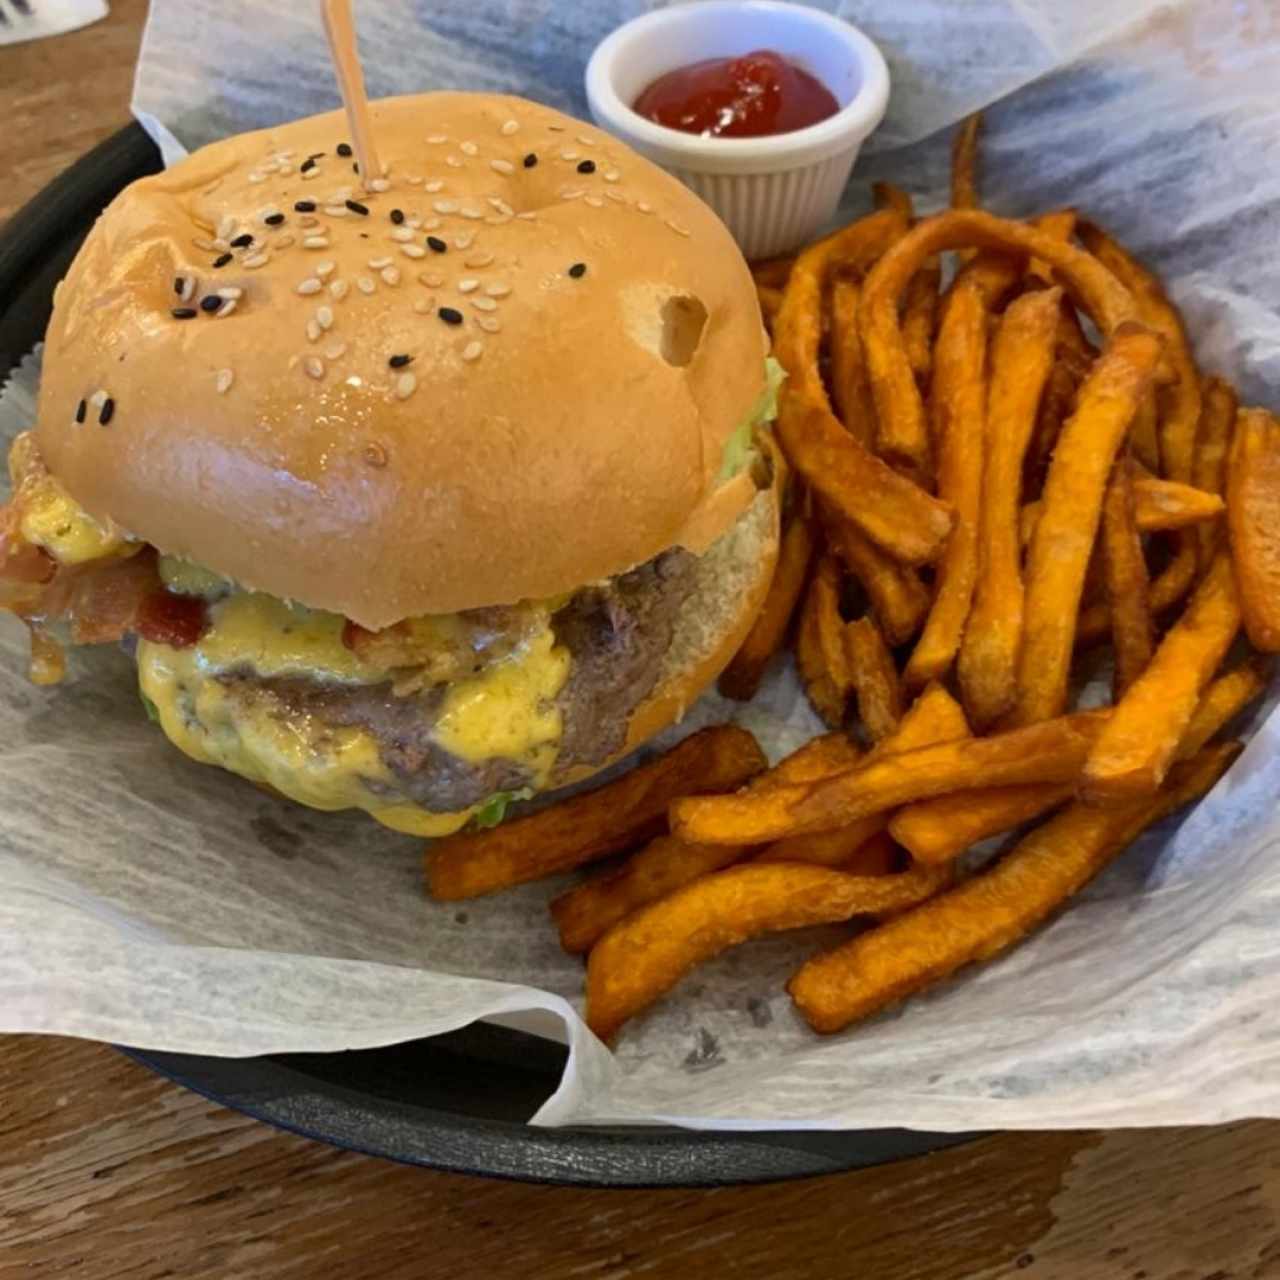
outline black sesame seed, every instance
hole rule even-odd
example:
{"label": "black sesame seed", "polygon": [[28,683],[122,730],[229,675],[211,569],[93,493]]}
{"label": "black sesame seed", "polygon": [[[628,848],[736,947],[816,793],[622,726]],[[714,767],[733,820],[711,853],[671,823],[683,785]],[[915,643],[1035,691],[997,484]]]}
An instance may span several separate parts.
{"label": "black sesame seed", "polygon": [[173,289],[175,294],[181,296],[185,283],[184,277],[180,276],[175,276],[173,282]]}
{"label": "black sesame seed", "polygon": [[75,415],[75,422],[82,425],[85,420],[87,409],[87,400],[81,399],[78,404]]}
{"label": "black sesame seed", "polygon": [[397,354],[390,357],[388,363],[390,368],[397,369],[407,366],[412,361],[413,357],[408,354]]}
{"label": "black sesame seed", "polygon": [[531,168],[536,166],[538,162],[538,158],[536,154],[531,152],[527,154],[523,157],[523,167],[527,168]]}
{"label": "black sesame seed", "polygon": [[98,421],[100,425],[104,426],[108,425],[114,416],[115,406],[115,402],[113,398],[108,397],[104,402],[101,408]]}
{"label": "black sesame seed", "polygon": [[199,305],[201,310],[207,313],[217,311],[225,300],[213,293],[202,298]]}
{"label": "black sesame seed", "polygon": [[585,263],[578,262],[571,265],[568,270],[568,275],[573,278],[577,279],[585,275],[587,268]]}
{"label": "black sesame seed", "polygon": [[171,309],[172,317],[179,320],[185,320],[195,318],[198,314],[196,309],[192,307],[179,307]]}
{"label": "black sesame seed", "polygon": [[300,165],[300,172],[305,173],[310,171],[315,168],[315,160],[312,158],[308,158]]}
{"label": "black sesame seed", "polygon": [[254,238],[252,234],[247,232],[237,236],[229,242],[232,247],[237,248],[245,248],[252,244]]}
{"label": "black sesame seed", "polygon": [[309,153],[308,158],[310,160],[315,160],[323,157],[326,153],[321,152],[319,153]]}
{"label": "black sesame seed", "polygon": [[344,202],[347,209],[362,216],[367,216],[369,213],[369,208],[360,202],[353,199],[348,199]]}
{"label": "black sesame seed", "polygon": [[231,262],[233,257],[231,253],[227,252],[222,254],[214,260],[212,264],[214,268],[221,268]]}
{"label": "black sesame seed", "polygon": [[447,243],[442,239],[435,236],[428,236],[426,239],[427,246],[436,253],[445,253],[447,250]]}
{"label": "black sesame seed", "polygon": [[277,226],[281,224],[285,221],[285,214],[277,212],[266,216],[264,219],[265,224],[271,226]]}
{"label": "black sesame seed", "polygon": [[587,159],[580,162],[577,166],[577,172],[581,174],[590,174],[595,172],[596,166],[594,161]]}
{"label": "black sesame seed", "polygon": [[353,162],[352,167],[353,172],[358,175],[360,171],[358,162]]}
{"label": "black sesame seed", "polygon": [[299,200],[294,203],[294,210],[301,213],[310,213],[315,211],[317,206],[315,201],[311,200]]}
{"label": "black sesame seed", "polygon": [[440,319],[444,322],[450,325],[460,325],[463,321],[463,316],[461,312],[451,307],[439,307],[437,313]]}
{"label": "black sesame seed", "polygon": [[337,145],[336,150],[337,154],[342,157],[350,157],[353,153],[351,146],[345,142]]}
{"label": "black sesame seed", "polygon": [[405,213],[401,210],[397,208],[390,211],[390,220],[397,225],[402,224],[405,220]]}

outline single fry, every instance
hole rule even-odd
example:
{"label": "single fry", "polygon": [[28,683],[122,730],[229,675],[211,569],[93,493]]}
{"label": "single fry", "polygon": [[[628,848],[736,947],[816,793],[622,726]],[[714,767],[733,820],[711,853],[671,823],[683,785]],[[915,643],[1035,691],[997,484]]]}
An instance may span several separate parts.
{"label": "single fry", "polygon": [[1063,429],[1046,480],[1040,517],[1027,556],[1023,638],[1019,659],[1017,693],[1010,714],[1010,725],[1025,725],[1058,716],[1066,705],[1067,685],[1085,576],[1098,528],[1103,495],[1112,464],[1140,400],[1151,383],[1160,349],[1156,336],[1140,326],[1124,326],[1113,335],[1079,393],[1077,410]]}
{"label": "single fry", "polygon": [[750,263],[751,273],[757,284],[768,287],[785,288],[795,261],[794,256],[789,255]]}
{"label": "single fry", "polygon": [[1227,485],[1228,528],[1246,631],[1253,646],[1265,652],[1280,652],[1280,421],[1262,409],[1246,409],[1239,413],[1230,458]]}
{"label": "single fry", "polygon": [[1209,741],[1267,689],[1273,670],[1272,659],[1259,655],[1254,655],[1238,667],[1215,679],[1204,692],[1179,743],[1175,759],[1181,761],[1189,759],[1207,745]]}
{"label": "single fry", "polygon": [[849,696],[853,687],[843,640],[844,623],[839,611],[840,571],[834,556],[824,555],[818,560],[802,605],[795,643],[796,664],[808,697],[816,711],[831,728],[840,728],[844,721]]}
{"label": "single fry", "polygon": [[1187,484],[1192,481],[1198,427],[1201,415],[1201,393],[1199,376],[1180,315],[1155,275],[1093,222],[1079,223],[1079,234],[1084,244],[1134,295],[1142,321],[1164,339],[1164,355],[1175,377],[1171,385],[1157,389],[1159,412],[1159,450],[1162,475]]}
{"label": "single fry", "polygon": [[756,288],[758,300],[765,325],[772,331],[775,323],[777,314],[781,307],[783,295],[782,290],[776,287],[757,284]]}
{"label": "single fry", "polygon": [[1151,661],[1114,709],[1084,768],[1081,793],[1093,803],[1117,802],[1153,792],[1161,785],[1204,690],[1241,627],[1241,611],[1230,556],[1220,550],[1184,614],[1164,638]]}
{"label": "single fry", "polygon": [[915,869],[893,876],[856,876],[826,868],[779,864],[735,867],[697,880],[626,919],[603,936],[589,954],[586,983],[586,1022],[602,1040],[611,1041],[623,1024],[673,988],[692,968],[730,947],[766,934],[902,909],[925,900],[946,883],[937,870]]}
{"label": "single fry", "polygon": [[[1135,520],[1140,533],[1166,532],[1214,521],[1224,513],[1226,505],[1222,498],[1198,488],[1136,472],[1132,481]],[[1019,518],[1020,539],[1024,548],[1029,545],[1041,512],[1041,503],[1037,500],[1022,507]]]}
{"label": "single fry", "polygon": [[[961,707],[941,685],[935,684],[928,687],[907,711],[897,729],[877,746],[864,760],[869,761],[886,755],[964,738],[970,733]],[[829,866],[843,866],[849,857],[885,828],[887,814],[877,812],[834,831],[786,837],[769,845],[754,856],[753,861],[796,861]],[[804,779],[794,768],[788,781],[804,781],[838,772],[833,768]],[[760,777],[753,787],[765,785],[782,771],[785,761],[778,768]]]}
{"label": "single fry", "polygon": [[1137,319],[1137,307],[1131,292],[1088,252],[1028,225],[996,217],[979,210],[953,210],[922,221],[886,251],[865,279],[859,313],[865,355],[877,411],[878,449],[889,458],[922,467],[928,456],[928,436],[923,405],[903,340],[899,312],[903,291],[923,262],[943,250],[971,247],[993,249],[1021,261],[1033,255],[1049,264],[1059,282],[1108,337],[1125,321]]}
{"label": "single fry", "polygon": [[745,701],[753,697],[772,658],[784,648],[792,619],[806,583],[814,546],[813,525],[805,516],[795,512],[789,521],[782,537],[775,572],[763,606],[741,647],[719,679],[718,688],[724,696]]}
{"label": "single fry", "polygon": [[851,875],[874,876],[890,875],[898,871],[903,861],[902,852],[886,831],[880,831],[871,837],[852,854],[849,859],[841,863],[837,869]]}
{"label": "single fry", "polygon": [[909,226],[914,220],[914,206],[911,198],[903,189],[891,183],[878,181],[872,184],[873,201],[877,209],[889,208],[895,210]]}
{"label": "single fry", "polygon": [[954,526],[936,573],[933,603],[922,634],[904,671],[904,684],[914,690],[946,674],[955,658],[969,613],[977,571],[977,529],[980,511],[987,388],[987,312],[978,290],[961,285],[949,292],[935,350],[930,406],[938,458],[938,495],[953,508]]}
{"label": "single fry", "polygon": [[874,437],[874,407],[867,378],[857,323],[859,285],[851,279],[840,277],[833,282],[831,292],[831,329],[829,340],[831,390],[838,416],[845,427],[864,447],[870,447]]}
{"label": "single fry", "polygon": [[[1232,386],[1221,378],[1213,377],[1205,381],[1197,448],[1193,470],[1193,481],[1197,490],[1214,495],[1223,495],[1226,490],[1228,458],[1238,411],[1238,398]],[[1216,523],[1200,528],[1197,534],[1199,568],[1206,569],[1214,554],[1222,531]]]}
{"label": "single fry", "polygon": [[893,734],[901,719],[903,710],[903,696],[897,668],[892,655],[876,622],[868,616],[846,625],[844,635],[848,667],[860,719],[869,738],[876,743]]}
{"label": "single fry", "polygon": [[892,816],[888,828],[890,835],[921,864],[934,865],[952,861],[981,840],[1004,833],[1044,815],[1073,798],[1075,783],[1060,783],[981,788],[959,792],[906,806]]}
{"label": "single fry", "polygon": [[959,652],[958,676],[970,722],[982,729],[1006,712],[1014,696],[1017,659],[1022,634],[1023,588],[1018,520],[1024,457],[1037,417],[1037,411],[1052,367],[1061,306],[1061,290],[1049,289],[1027,294],[1011,303],[998,324],[992,344],[985,458],[978,515],[977,572],[974,600]]}
{"label": "single fry", "polygon": [[1133,467],[1128,457],[1122,456],[1115,465],[1104,501],[1100,544],[1106,592],[1110,614],[1114,660],[1113,697],[1117,702],[1148,665],[1155,650],[1155,628],[1149,600],[1149,580],[1143,548],[1135,516]]}
{"label": "single fry", "polygon": [[905,290],[901,319],[903,340],[910,366],[920,386],[926,387],[931,376],[941,277],[941,262],[937,254],[924,261],[908,282]]}
{"label": "single fry", "polygon": [[863,753],[856,743],[845,733],[832,731],[812,739],[784,758],[774,767],[756,776],[748,785],[749,790],[757,791],[784,784],[808,782],[856,767],[863,760]]}
{"label": "single fry", "polygon": [[[1070,240],[1074,232],[1078,213],[1072,207],[1052,211],[1034,219],[1034,225],[1040,230],[1064,242]],[[1028,280],[1041,284],[1047,287],[1054,284],[1052,268],[1046,263],[1034,257],[1027,263],[1026,274]]]}
{"label": "single fry", "polygon": [[1076,802],[1023,838],[1009,854],[962,884],[804,964],[787,986],[799,1012],[817,1032],[832,1033],[945,979],[969,964],[994,957],[1046,921],[1063,903],[1099,873],[1147,827],[1206,793],[1217,781],[1239,752],[1238,743],[1209,749],[1176,768],[1164,790],[1113,809],[1100,809]]}
{"label": "single fry", "polygon": [[929,592],[915,570],[897,563],[829,508],[821,507],[829,547],[860,584],[887,639],[893,645],[904,644],[919,631],[930,606]]}
{"label": "single fry", "polygon": [[642,843],[663,831],[666,810],[675,797],[701,791],[721,791],[736,788],[766,767],[767,761],[753,736],[741,728],[727,724],[698,731],[661,756],[600,787],[490,829],[460,833],[437,841],[427,849],[426,866],[429,891],[436,899],[453,900],[481,895],[573,868]]}
{"label": "single fry", "polygon": [[980,112],[967,117],[957,128],[952,139],[951,159],[950,202],[953,209],[975,209],[979,207],[977,177],[978,155],[978,141],[984,122]]}
{"label": "single fry", "polygon": [[1031,783],[1062,783],[1075,780],[1107,720],[1108,712],[1087,712],[1061,717],[983,739],[966,739],[879,757],[858,768],[807,784],[777,787],[761,794],[691,796],[674,801],[670,811],[671,829],[686,840],[737,844],[760,843],[792,834],[836,829],[862,817],[933,796],[977,787]]}
{"label": "single fry", "polygon": [[[1185,554],[1185,543],[1176,555],[1151,583],[1149,598],[1152,612],[1158,616],[1164,614],[1187,595],[1196,577],[1197,563],[1195,556]],[[1081,611],[1076,634],[1076,647],[1087,647],[1105,640],[1110,635],[1110,613],[1105,601],[1088,606]]]}

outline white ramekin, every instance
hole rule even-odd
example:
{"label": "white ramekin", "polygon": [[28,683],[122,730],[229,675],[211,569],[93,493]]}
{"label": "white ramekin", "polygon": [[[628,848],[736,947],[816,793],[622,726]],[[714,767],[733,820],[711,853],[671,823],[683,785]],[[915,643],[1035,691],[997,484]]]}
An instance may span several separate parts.
{"label": "white ramekin", "polygon": [[[653,11],[623,25],[597,45],[586,70],[586,93],[595,122],[681,179],[715,210],[734,235],[747,258],[756,259],[787,252],[807,240],[832,217],[861,145],[884,117],[890,78],[880,50],[856,28],[819,10],[775,0],[698,0]],[[646,120],[630,107],[643,89],[664,73],[706,58],[739,56],[757,49],[775,50],[817,77],[831,90],[841,108],[835,116],[805,129],[761,138],[720,138],[686,134]]]}

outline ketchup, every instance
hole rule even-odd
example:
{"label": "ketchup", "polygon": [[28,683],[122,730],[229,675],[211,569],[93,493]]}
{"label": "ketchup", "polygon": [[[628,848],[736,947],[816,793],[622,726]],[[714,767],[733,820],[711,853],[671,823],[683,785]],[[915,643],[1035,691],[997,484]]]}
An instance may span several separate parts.
{"label": "ketchup", "polygon": [[807,127],[835,115],[840,108],[833,94],[818,79],[773,51],[758,50],[739,57],[707,59],[666,73],[643,90],[633,105],[635,111],[651,121],[686,133],[724,137],[756,137],[785,133]]}

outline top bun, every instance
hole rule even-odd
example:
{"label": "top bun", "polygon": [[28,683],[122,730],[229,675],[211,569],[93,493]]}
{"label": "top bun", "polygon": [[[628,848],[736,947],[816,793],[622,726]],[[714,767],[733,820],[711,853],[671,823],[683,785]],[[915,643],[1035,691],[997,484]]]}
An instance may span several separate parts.
{"label": "top bun", "polygon": [[745,510],[754,493],[746,475],[717,488],[726,443],[762,393],[766,348],[750,274],[727,230],[687,188],[604,132],[517,97],[440,92],[374,102],[372,125],[385,175],[365,187],[345,152],[346,117],[335,112],[211,144],[165,173],[133,183],[104,212],[59,288],[47,337],[37,436],[45,463],[89,513],[243,584],[381,628],[405,617],[552,596],[619,573],[679,543],[700,551]]}

